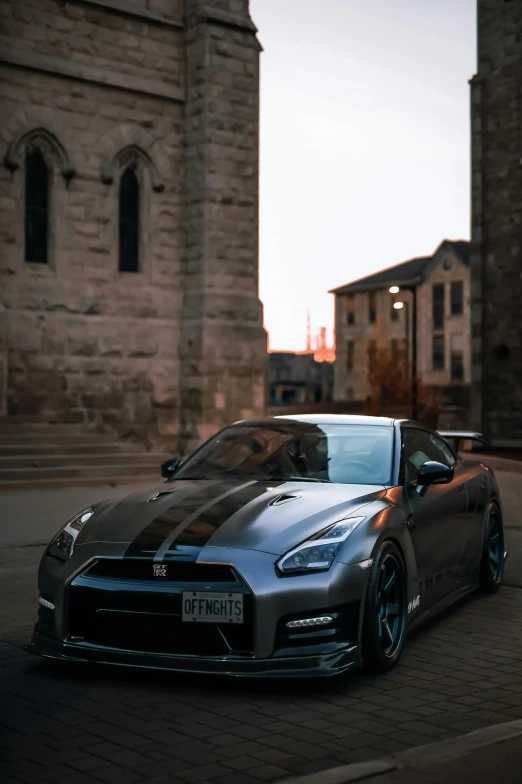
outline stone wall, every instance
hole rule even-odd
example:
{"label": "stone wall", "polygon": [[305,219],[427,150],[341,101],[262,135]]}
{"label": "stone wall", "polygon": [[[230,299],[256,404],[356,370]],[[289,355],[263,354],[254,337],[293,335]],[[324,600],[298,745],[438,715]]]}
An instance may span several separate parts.
{"label": "stone wall", "polygon": [[185,284],[181,349],[181,424],[184,441],[193,446],[212,433],[217,421],[221,424],[258,415],[264,409],[266,398],[267,338],[262,326],[262,310],[258,292],[258,169],[259,127],[259,47],[246,0],[216,3],[210,10],[197,0],[189,0],[187,23],[187,106],[186,163],[187,167]]}
{"label": "stone wall", "polygon": [[6,416],[7,410],[8,356],[7,329],[7,316],[5,307],[0,302],[0,416]]}
{"label": "stone wall", "polygon": [[471,256],[472,298],[473,402],[472,406],[473,426],[497,441],[522,441],[522,330],[521,321],[522,285],[522,1],[478,0],[478,72],[471,82],[472,212],[472,252]]}
{"label": "stone wall", "polygon": [[[188,3],[188,29],[183,28],[183,0],[125,3],[120,0],[6,0],[0,8],[3,36],[0,47],[0,167],[0,284],[9,337],[8,409],[11,414],[43,414],[55,421],[80,421],[100,429],[115,425],[121,434],[168,442],[184,452],[227,421],[263,411],[266,344],[257,284],[258,96],[258,45],[246,2],[217,2],[215,12],[199,0]],[[40,149],[52,176],[50,212],[50,256],[48,265],[24,262],[24,163],[27,146]],[[118,272],[118,192],[120,176],[131,162],[140,182],[140,272]]]}

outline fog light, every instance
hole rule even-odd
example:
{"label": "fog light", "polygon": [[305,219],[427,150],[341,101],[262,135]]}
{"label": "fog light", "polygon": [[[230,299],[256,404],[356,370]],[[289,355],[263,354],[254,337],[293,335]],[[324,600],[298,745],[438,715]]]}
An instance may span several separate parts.
{"label": "fog light", "polygon": [[298,628],[303,627],[324,626],[330,624],[333,620],[333,616],[320,616],[320,617],[298,620],[291,621],[286,623],[286,627],[290,629]]}
{"label": "fog light", "polygon": [[38,601],[42,606],[47,608],[51,610],[55,610],[55,605],[41,597],[39,597]]}

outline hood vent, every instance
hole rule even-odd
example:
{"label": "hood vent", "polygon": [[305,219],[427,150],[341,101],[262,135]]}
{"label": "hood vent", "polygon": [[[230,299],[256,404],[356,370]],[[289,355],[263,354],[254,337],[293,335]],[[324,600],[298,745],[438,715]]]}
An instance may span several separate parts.
{"label": "hood vent", "polygon": [[281,505],[290,501],[299,499],[301,496],[293,494],[282,494],[277,496],[271,501],[269,503],[270,506],[277,506]]}
{"label": "hood vent", "polygon": [[148,499],[148,502],[153,502],[159,500],[164,497],[172,495],[179,491],[175,490],[168,490],[166,491],[161,491],[156,493]]}

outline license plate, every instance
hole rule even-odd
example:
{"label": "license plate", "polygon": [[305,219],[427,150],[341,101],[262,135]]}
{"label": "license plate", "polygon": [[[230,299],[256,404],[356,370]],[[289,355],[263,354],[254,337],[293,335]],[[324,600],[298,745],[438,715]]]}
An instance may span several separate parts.
{"label": "license plate", "polygon": [[239,593],[217,592],[182,592],[182,622],[243,623],[243,594]]}

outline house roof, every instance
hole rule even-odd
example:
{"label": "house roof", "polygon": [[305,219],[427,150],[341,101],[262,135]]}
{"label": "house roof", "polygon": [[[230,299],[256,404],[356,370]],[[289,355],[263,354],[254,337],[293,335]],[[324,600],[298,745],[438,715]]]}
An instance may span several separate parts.
{"label": "house roof", "polygon": [[383,288],[393,284],[413,286],[418,285],[424,277],[425,271],[439,250],[448,245],[459,257],[465,265],[469,265],[469,242],[462,240],[443,240],[433,255],[424,257],[417,257],[385,269],[378,272],[332,290],[328,293],[341,294],[348,294]]}

